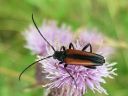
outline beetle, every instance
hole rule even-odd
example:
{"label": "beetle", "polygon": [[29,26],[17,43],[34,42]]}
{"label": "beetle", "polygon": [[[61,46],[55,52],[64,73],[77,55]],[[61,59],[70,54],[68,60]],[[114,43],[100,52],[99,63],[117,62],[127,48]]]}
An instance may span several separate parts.
{"label": "beetle", "polygon": [[[59,64],[65,63],[64,67],[67,67],[67,65],[81,65],[87,67],[87,68],[96,69],[96,66],[100,66],[104,64],[102,63],[105,63],[105,61],[104,57],[98,54],[92,53],[92,48],[90,43],[89,43],[81,50],[76,50],[71,42],[69,45],[69,49],[66,49],[63,45],[60,50],[61,51],[55,51],[54,55],[53,53],[53,58],[59,60],[60,62]],[[85,51],[89,46],[90,48],[90,52]]]}
{"label": "beetle", "polygon": [[[46,59],[53,57],[53,58],[58,60],[59,62],[60,60],[59,64],[64,64],[64,67],[65,69],[72,78],[74,79],[74,78],[71,74],[66,68],[68,65],[75,65],[82,66],[92,69],[96,69],[96,66],[100,66],[104,64],[105,62],[105,60],[103,56],[92,52],[92,47],[90,43],[88,43],[88,44],[84,46],[82,50],[76,50],[71,42],[69,45],[69,48],[67,49],[63,46],[61,47],[59,51],[56,51],[55,49],[47,40],[42,34],[38,28],[36,24],[32,13],[32,20],[38,32],[41,36],[53,50],[54,52],[54,54],[39,60],[34,62],[28,66],[21,72],[19,76],[19,80],[20,80],[23,73],[30,67],[38,62],[43,60]],[[89,52],[86,51],[86,50],[89,46],[90,51],[89,49]]]}

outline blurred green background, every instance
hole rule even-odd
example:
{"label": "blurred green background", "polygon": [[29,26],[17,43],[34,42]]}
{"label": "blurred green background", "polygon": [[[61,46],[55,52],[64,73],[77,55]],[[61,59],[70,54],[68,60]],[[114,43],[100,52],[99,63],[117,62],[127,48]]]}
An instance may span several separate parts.
{"label": "blurred green background", "polygon": [[[60,24],[64,22],[65,23],[72,26],[73,30],[77,29],[81,26],[85,26],[88,28],[96,28],[105,34],[109,38],[111,45],[116,48],[116,52],[113,57],[112,61],[117,61],[118,64],[115,66],[119,69],[117,70],[118,76],[115,76],[115,80],[107,79],[107,83],[103,85],[108,92],[110,96],[128,96],[128,44],[127,46],[128,40],[128,1],[126,0],[71,0],[0,0],[0,96],[43,96],[43,89],[40,87],[27,87],[35,83],[35,78],[34,74],[35,68],[33,67],[26,72],[23,77],[21,82],[18,81],[18,76],[21,71],[28,64],[34,61],[35,57],[36,56],[32,56],[28,50],[24,48],[25,41],[21,34],[32,23],[31,16],[33,12],[38,23],[38,25],[42,23],[43,19],[52,19],[58,21]],[[95,94],[90,91],[85,96],[104,96],[104,94],[95,93]]]}

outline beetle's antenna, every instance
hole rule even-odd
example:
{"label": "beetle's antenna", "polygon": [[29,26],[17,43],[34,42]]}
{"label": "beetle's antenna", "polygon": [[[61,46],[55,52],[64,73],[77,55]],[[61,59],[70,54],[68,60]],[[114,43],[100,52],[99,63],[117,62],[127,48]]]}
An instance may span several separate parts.
{"label": "beetle's antenna", "polygon": [[19,80],[21,80],[21,77],[22,75],[28,68],[37,63],[40,61],[45,60],[43,59],[47,59],[53,56],[49,56],[47,57],[46,57],[34,62],[26,67],[20,74],[19,76]]}
{"label": "beetle's antenna", "polygon": [[39,33],[43,38],[51,47],[55,52],[55,49],[46,39],[42,34],[37,26],[35,21],[34,18],[34,17],[32,13],[32,20],[35,26]]}

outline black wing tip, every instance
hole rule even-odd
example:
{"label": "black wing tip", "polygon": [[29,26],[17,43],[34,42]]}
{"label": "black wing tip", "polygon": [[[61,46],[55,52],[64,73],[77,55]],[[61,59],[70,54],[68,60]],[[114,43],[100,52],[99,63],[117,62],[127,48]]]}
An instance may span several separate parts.
{"label": "black wing tip", "polygon": [[101,66],[105,63],[105,59],[101,59],[97,61],[95,65],[97,66]]}
{"label": "black wing tip", "polygon": [[98,55],[94,57],[93,58],[94,62],[99,65],[103,65],[105,62],[105,58],[103,56],[99,55]]}

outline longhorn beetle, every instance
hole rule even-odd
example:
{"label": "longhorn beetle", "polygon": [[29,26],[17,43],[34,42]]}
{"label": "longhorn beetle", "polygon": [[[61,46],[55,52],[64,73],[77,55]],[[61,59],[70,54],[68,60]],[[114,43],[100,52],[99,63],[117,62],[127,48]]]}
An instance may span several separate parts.
{"label": "longhorn beetle", "polygon": [[[53,57],[53,58],[58,60],[59,62],[60,60],[59,64],[64,64],[64,67],[65,69],[72,78],[73,79],[75,80],[73,76],[71,74],[66,68],[68,65],[80,65],[88,68],[95,69],[96,69],[96,66],[100,66],[104,64],[102,63],[105,63],[105,61],[104,57],[98,54],[92,52],[92,47],[90,43],[89,43],[82,48],[84,49],[80,50],[76,50],[71,42],[69,45],[69,49],[66,49],[63,45],[60,49],[60,51],[56,51],[55,49],[47,40],[42,34],[38,28],[36,24],[32,13],[32,20],[38,32],[42,37],[48,44],[53,50],[54,52],[55,53],[49,56],[34,62],[28,66],[21,72],[19,76],[19,81],[21,77],[24,72],[30,67],[38,62],[43,60],[46,59]],[[85,51],[88,47],[90,48],[90,52]],[[76,82],[75,83],[76,85]]]}

